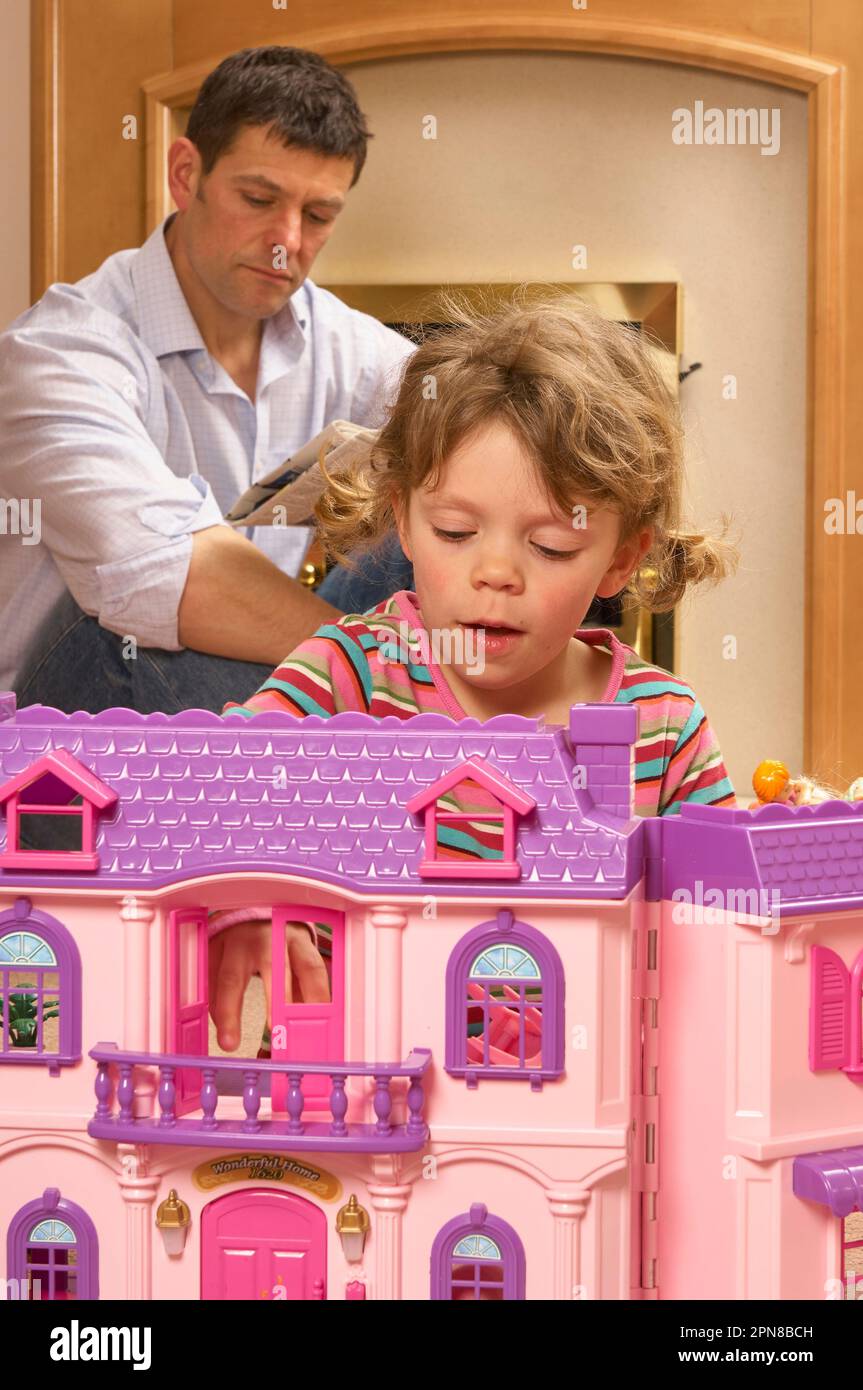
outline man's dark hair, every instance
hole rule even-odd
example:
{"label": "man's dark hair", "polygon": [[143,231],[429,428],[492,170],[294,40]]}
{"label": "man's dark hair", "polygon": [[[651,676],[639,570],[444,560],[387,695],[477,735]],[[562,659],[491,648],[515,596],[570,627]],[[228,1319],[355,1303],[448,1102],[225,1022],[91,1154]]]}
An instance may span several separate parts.
{"label": "man's dark hair", "polygon": [[243,50],[228,57],[205,78],[191,112],[185,134],[196,145],[201,157],[203,175],[209,174],[220,157],[228,152],[241,126],[273,126],[273,135],[287,147],[294,146],[328,156],[354,159],[355,169],[351,187],[356,183],[365,162],[368,140],[372,138],[350,81],[321,56],[308,50],[284,46],[269,46]]}

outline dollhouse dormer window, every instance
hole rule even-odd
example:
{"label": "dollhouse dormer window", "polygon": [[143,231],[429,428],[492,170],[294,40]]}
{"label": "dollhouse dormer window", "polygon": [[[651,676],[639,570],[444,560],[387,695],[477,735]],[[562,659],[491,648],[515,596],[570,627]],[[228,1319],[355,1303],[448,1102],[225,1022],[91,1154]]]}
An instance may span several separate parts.
{"label": "dollhouse dormer window", "polygon": [[418,867],[420,877],[512,880],[521,877],[521,867],[515,856],[515,816],[530,813],[536,806],[534,799],[515,786],[494,767],[480,758],[470,758],[407,802],[408,812],[424,814],[425,823],[424,856]]}
{"label": "dollhouse dormer window", "polygon": [[475,1086],[479,1077],[529,1079],[533,1090],[540,1088],[544,1079],[558,1078],[563,1072],[563,969],[552,943],[525,923],[514,921],[512,912],[501,910],[495,922],[488,922],[468,933],[454,950],[447,967],[447,1034],[446,1069],[451,1075],[464,1076],[470,1088]]}
{"label": "dollhouse dormer window", "polygon": [[6,810],[6,848],[0,855],[0,869],[53,869],[67,871],[96,870],[100,860],[95,849],[96,820],[99,813],[114,805],[118,796],[66,750],[55,750],[45,755],[0,788],[0,803]]}

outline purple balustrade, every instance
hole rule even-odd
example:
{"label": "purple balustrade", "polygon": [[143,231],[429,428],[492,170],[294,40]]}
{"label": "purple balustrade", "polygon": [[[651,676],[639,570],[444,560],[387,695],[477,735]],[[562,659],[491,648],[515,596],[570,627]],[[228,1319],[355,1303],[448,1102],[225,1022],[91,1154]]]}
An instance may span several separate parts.
{"label": "purple balustrade", "polygon": [[173,1127],[176,1123],[175,1105],[176,1101],[175,1067],[160,1067],[159,1101],[161,1110],[160,1125],[164,1127]]}
{"label": "purple balustrade", "polygon": [[[95,1090],[97,1105],[87,1130],[92,1137],[122,1142],[189,1145],[240,1146],[248,1150],[336,1150],[358,1152],[411,1152],[420,1150],[430,1134],[423,1115],[425,1075],[432,1061],[428,1048],[414,1048],[404,1062],[391,1064],[338,1062],[298,1063],[122,1051],[113,1043],[100,1043],[88,1053],[97,1063]],[[133,1115],[134,1068],[142,1066],[158,1068],[160,1117]],[[374,1081],[373,1109],[377,1120],[373,1123],[347,1123],[348,1102],[347,1083],[349,1078],[368,1078]],[[259,1118],[265,1073],[287,1074],[287,1118]],[[243,1073],[242,1115],[217,1119],[219,1074],[237,1071]],[[196,1071],[201,1074],[200,1113],[177,1115],[176,1069],[187,1075]],[[329,1114],[319,1108],[307,1108],[302,1088],[303,1076],[330,1076]],[[393,1080],[407,1079],[406,1104],[409,1118],[405,1124],[392,1124]],[[115,1090],[114,1067],[119,1078]]]}
{"label": "purple balustrade", "polygon": [[258,1133],[261,1128],[261,1123],[257,1118],[261,1101],[259,1075],[254,1069],[243,1070],[244,1079],[243,1102],[246,1118],[242,1125],[245,1133]]}
{"label": "purple balustrade", "polygon": [[201,1106],[203,1115],[202,1122],[202,1129],[211,1130],[217,1127],[215,1116],[218,1100],[218,1092],[215,1082],[215,1068],[202,1068]]}
{"label": "purple balustrade", "polygon": [[117,1091],[117,1096],[120,1108],[119,1113],[120,1121],[125,1124],[133,1121],[133,1110],[134,1090],[132,1074],[132,1065],[125,1060],[119,1063],[120,1079]]}

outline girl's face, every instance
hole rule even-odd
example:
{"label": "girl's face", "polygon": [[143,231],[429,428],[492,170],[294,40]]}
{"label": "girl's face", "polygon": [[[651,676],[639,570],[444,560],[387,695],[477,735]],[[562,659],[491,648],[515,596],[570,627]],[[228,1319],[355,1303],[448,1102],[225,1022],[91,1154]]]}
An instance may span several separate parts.
{"label": "girl's face", "polygon": [[[406,509],[394,500],[402,548],[414,566],[416,592],[425,627],[434,641],[434,631],[450,630],[451,674],[488,694],[522,684],[557,663],[562,673],[569,645],[596,595],[608,597],[620,591],[650,545],[650,528],[623,547],[619,546],[619,517],[608,510],[574,508],[572,516],[556,511],[544,492],[534,464],[508,426],[495,419],[464,440],[444,463],[437,488],[414,489]],[[479,644],[480,660],[471,659]]]}

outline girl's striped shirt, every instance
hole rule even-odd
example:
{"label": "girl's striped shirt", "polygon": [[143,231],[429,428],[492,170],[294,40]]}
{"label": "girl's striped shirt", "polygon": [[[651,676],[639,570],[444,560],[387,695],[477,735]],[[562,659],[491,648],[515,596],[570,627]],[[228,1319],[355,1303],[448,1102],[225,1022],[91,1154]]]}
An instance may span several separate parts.
{"label": "girl's striped shirt", "polygon": [[[459,721],[469,717],[461,708],[433,654],[413,592],[402,590],[363,614],[347,614],[334,624],[325,624],[287,656],[260,688],[245,703],[228,702],[222,714],[247,718],[261,711],[279,709],[296,715],[330,717],[345,710],[406,719],[419,713],[441,713]],[[640,732],[635,751],[635,811],[642,816],[676,814],[684,802],[731,807],[737,804],[717,741],[699,701],[685,680],[648,663],[607,629],[578,629],[576,638],[611,653],[611,673],[602,703],[637,704],[640,710]],[[488,823],[473,823],[468,845],[464,822],[452,821],[445,836],[457,857],[462,850],[488,858],[500,857],[498,829],[490,816]],[[464,804],[465,784],[461,783],[459,803],[453,799],[453,811],[479,810],[485,801]]]}

